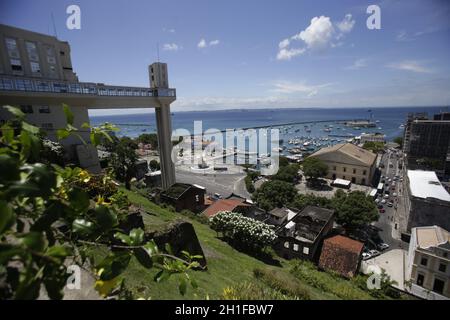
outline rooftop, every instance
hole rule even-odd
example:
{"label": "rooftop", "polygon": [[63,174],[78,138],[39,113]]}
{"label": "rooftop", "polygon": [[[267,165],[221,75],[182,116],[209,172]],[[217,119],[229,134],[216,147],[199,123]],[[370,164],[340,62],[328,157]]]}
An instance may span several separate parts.
{"label": "rooftop", "polygon": [[249,206],[251,205],[245,203],[241,200],[233,199],[222,199],[215,202],[208,207],[208,208],[203,211],[203,214],[207,216],[207,217],[211,217],[217,214],[218,212],[223,211],[232,211],[237,208],[235,207],[242,206]]}
{"label": "rooftop", "polygon": [[343,144],[336,144],[336,145],[323,148],[312,154],[312,156],[319,156],[325,154],[332,153],[336,152],[344,154],[354,159],[367,165],[371,165],[375,162],[377,155],[372,152],[359,147],[351,143],[345,143]]}
{"label": "rooftop", "polygon": [[189,184],[177,183],[176,183],[174,184],[164,192],[164,196],[165,195],[172,198],[177,199],[184,193],[193,186]]}
{"label": "rooftop", "polygon": [[418,198],[424,198],[422,199],[432,198],[450,202],[450,195],[445,189],[442,185],[437,177],[435,172],[431,171],[413,170],[408,170],[409,187],[411,191],[411,195]]}
{"label": "rooftop", "polygon": [[450,233],[444,229],[438,226],[429,226],[425,227],[419,227],[413,228],[412,232],[416,232],[416,236],[417,246],[420,248],[427,249],[427,248],[439,246],[444,244],[450,242]]}
{"label": "rooftop", "polygon": [[295,227],[294,237],[298,240],[305,242],[314,242],[321,233],[324,228],[333,216],[334,211],[328,209],[312,206],[307,206],[300,212],[290,219],[288,217],[288,222],[285,226],[285,229],[290,229]]}
{"label": "rooftop", "polygon": [[351,277],[356,274],[360,261],[360,257],[363,247],[363,243],[341,235],[337,235],[324,240],[324,244],[319,261],[319,267],[323,269],[331,269],[346,277]]}

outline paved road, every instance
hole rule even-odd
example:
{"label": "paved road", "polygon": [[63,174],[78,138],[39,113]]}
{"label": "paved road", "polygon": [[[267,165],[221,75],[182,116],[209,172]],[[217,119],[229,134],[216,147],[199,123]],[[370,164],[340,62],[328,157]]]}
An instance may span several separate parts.
{"label": "paved road", "polygon": [[237,174],[206,174],[184,171],[176,171],[176,177],[177,181],[185,183],[198,184],[206,188],[208,194],[220,193],[224,197],[228,196],[232,193],[238,194],[243,197],[250,198],[250,194],[246,190],[244,180],[245,174],[241,173]]}
{"label": "paved road", "polygon": [[[389,151],[384,154],[381,162],[384,166],[381,173],[384,177],[380,180],[385,180],[385,183],[389,183],[389,187],[384,188],[389,188],[390,194],[386,201],[387,202],[391,201],[394,205],[390,207],[384,204],[385,213],[380,213],[379,219],[374,225],[382,230],[378,233],[383,241],[390,245],[391,249],[398,248],[404,248],[405,246],[399,238],[399,232],[395,229],[396,223],[398,229],[398,212],[404,210],[403,206],[404,202],[402,198],[403,186],[399,181],[394,181],[394,176],[398,175],[402,176],[402,170],[399,170],[398,165],[399,159],[395,152]],[[393,197],[393,193],[397,193],[397,197]],[[391,179],[391,182],[387,182]]]}

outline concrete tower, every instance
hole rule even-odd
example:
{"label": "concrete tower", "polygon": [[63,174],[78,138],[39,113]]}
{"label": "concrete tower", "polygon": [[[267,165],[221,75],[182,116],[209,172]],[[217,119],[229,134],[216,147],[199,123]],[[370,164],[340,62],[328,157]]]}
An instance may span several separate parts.
{"label": "concrete tower", "polygon": [[[172,147],[171,136],[172,132],[171,123],[170,103],[165,102],[158,98],[159,104],[155,109],[157,128],[158,141],[160,156],[160,161],[162,176],[162,188],[167,189],[176,182],[174,163],[171,158]],[[156,62],[149,66],[150,85],[151,89],[157,89],[158,94],[164,92],[165,89],[169,89],[168,79],[167,64],[165,63]]]}

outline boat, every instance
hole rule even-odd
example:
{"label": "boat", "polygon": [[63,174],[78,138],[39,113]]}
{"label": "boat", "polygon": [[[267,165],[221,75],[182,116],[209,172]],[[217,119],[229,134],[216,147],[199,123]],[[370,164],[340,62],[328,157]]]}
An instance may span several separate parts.
{"label": "boat", "polygon": [[399,127],[399,129],[403,129],[405,127],[404,124],[401,124]]}

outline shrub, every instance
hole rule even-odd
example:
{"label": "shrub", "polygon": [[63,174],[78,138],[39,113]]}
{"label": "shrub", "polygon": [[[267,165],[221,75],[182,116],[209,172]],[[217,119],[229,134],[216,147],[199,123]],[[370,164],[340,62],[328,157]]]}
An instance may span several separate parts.
{"label": "shrub", "polygon": [[228,300],[292,300],[293,298],[285,295],[278,291],[271,288],[268,288],[262,285],[250,282],[245,282],[230,287],[226,287],[223,291],[221,299]]}

